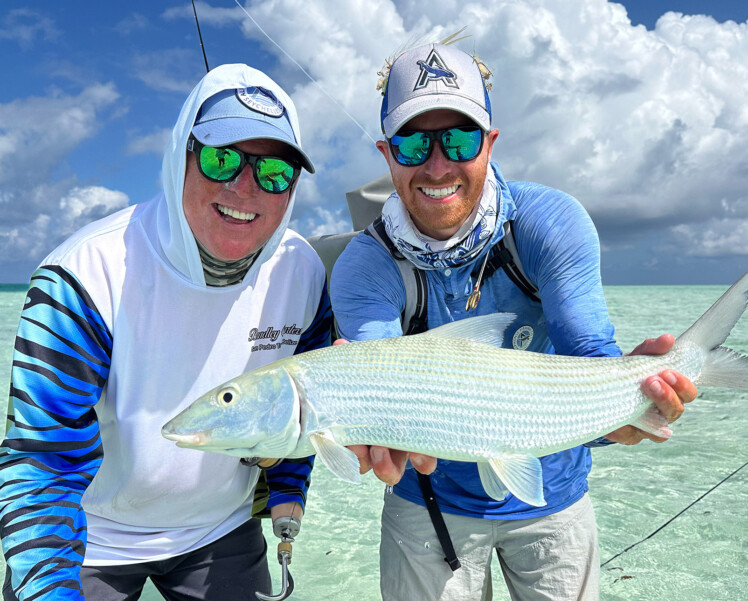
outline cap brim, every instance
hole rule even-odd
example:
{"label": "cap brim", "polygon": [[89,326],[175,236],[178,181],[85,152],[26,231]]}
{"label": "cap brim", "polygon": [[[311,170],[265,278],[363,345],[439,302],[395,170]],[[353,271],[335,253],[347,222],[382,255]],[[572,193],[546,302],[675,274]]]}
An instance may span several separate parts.
{"label": "cap brim", "polygon": [[434,93],[423,95],[410,99],[394,109],[383,121],[385,137],[390,138],[410,120],[419,115],[432,110],[441,109],[453,110],[463,114],[470,118],[485,131],[491,130],[490,118],[485,108],[470,99],[453,94]]}
{"label": "cap brim", "polygon": [[199,142],[205,145],[220,147],[239,143],[247,140],[262,139],[276,140],[285,143],[294,150],[302,167],[310,173],[315,173],[314,166],[309,158],[295,141],[291,139],[286,132],[264,121],[242,118],[234,118],[228,117],[214,120],[192,126],[192,132]]}

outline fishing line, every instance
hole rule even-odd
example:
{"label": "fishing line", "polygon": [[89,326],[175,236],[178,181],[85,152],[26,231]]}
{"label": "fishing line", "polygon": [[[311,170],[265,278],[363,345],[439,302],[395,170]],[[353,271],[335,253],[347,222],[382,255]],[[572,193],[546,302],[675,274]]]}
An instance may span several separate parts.
{"label": "fishing line", "polygon": [[748,465],[748,462],[746,462],[723,479],[699,497],[673,517],[647,536],[639,541],[633,544],[601,564],[601,568],[636,546],[652,537],[667,526],[710,493],[723,483],[733,476]]}
{"label": "fishing line", "polygon": [[287,52],[263,29],[244,7],[240,4],[239,0],[234,0],[239,7],[255,25],[260,31],[264,35],[290,60],[335,104],[349,117],[375,145],[376,141],[360,123],[332,96]]}

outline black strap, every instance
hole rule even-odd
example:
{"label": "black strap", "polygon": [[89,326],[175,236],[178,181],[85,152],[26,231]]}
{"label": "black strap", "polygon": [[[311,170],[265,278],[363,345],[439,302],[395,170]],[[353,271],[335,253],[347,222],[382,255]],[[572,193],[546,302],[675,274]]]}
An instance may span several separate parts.
{"label": "black strap", "polygon": [[445,560],[453,572],[461,567],[461,563],[457,557],[448,531],[439,507],[436,498],[429,476],[417,472],[418,482],[428,511],[438,539],[445,554]]}
{"label": "black strap", "polygon": [[540,298],[537,294],[537,287],[532,284],[525,275],[521,267],[517,265],[514,255],[507,246],[508,243],[513,243],[513,232],[509,226],[509,222],[507,222],[505,227],[506,231],[504,237],[489,251],[489,255],[483,277],[484,281],[489,279],[496,271],[503,268],[506,274],[513,283],[528,297],[536,302],[540,302]]}
{"label": "black strap", "polygon": [[386,231],[386,229],[381,216],[372,222],[372,227],[374,228],[381,239],[386,245],[388,250],[393,257],[398,260],[404,258],[390,238]]}
{"label": "black strap", "polygon": [[425,272],[417,268],[402,255],[388,235],[383,221],[380,215],[369,227],[364,230],[366,234],[376,239],[383,244],[396,262],[406,289],[406,305],[401,317],[404,335],[410,335],[425,332],[427,328],[428,285]]}
{"label": "black strap", "polygon": [[489,279],[495,272],[502,268],[511,281],[528,297],[536,302],[540,302],[540,298],[537,294],[537,289],[529,283],[523,274],[517,268],[512,255],[503,244],[503,239],[492,248],[484,273],[484,281]]}
{"label": "black strap", "polygon": [[425,332],[427,329],[427,313],[428,291],[428,286],[425,273],[419,269],[414,269],[415,282],[416,286],[416,304],[414,313],[411,317],[404,335],[410,335]]}

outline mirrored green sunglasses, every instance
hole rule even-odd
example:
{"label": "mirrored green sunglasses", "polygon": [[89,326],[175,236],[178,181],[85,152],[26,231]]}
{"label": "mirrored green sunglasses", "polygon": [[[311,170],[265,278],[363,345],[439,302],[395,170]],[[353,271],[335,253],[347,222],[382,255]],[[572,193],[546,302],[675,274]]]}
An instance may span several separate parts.
{"label": "mirrored green sunglasses", "polygon": [[393,157],[400,164],[406,166],[418,166],[424,164],[431,155],[435,142],[439,142],[443,154],[449,161],[460,162],[472,160],[481,152],[485,133],[477,126],[462,126],[433,131],[401,131],[390,138],[389,142]]}
{"label": "mirrored green sunglasses", "polygon": [[235,180],[246,165],[251,165],[254,179],[263,191],[273,194],[282,194],[288,190],[300,173],[300,167],[280,157],[249,154],[231,146],[219,147],[213,147],[204,145],[195,138],[191,136],[186,149],[194,153],[200,173],[208,180],[219,183],[226,183]]}

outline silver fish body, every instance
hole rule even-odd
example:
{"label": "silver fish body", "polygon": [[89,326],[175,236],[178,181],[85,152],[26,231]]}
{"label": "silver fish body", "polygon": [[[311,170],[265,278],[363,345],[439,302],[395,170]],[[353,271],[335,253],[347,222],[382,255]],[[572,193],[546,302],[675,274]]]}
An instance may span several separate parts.
{"label": "silver fish body", "polygon": [[641,417],[653,403],[640,391],[641,382],[648,376],[670,367],[696,380],[703,360],[703,353],[695,346],[665,355],[612,358],[564,357],[504,349],[473,341],[432,336],[413,336],[364,342],[310,352],[278,362],[303,392],[301,440],[292,457],[303,457],[314,452],[305,433],[329,430],[341,445],[366,444],[418,452],[453,460],[473,461],[495,457],[503,453],[520,453],[538,457],[585,443]]}
{"label": "silver fish body", "polygon": [[748,304],[748,277],[747,273],[678,339],[668,355],[591,358],[548,355],[501,348],[504,331],[515,316],[498,314],[466,319],[413,336],[345,344],[292,356],[239,376],[206,394],[164,426],[162,434],[182,446],[242,456],[293,458],[316,454],[331,471],[348,481],[359,482],[359,462],[347,445],[368,444],[427,454],[444,459],[476,462],[486,494],[502,500],[508,492],[533,505],[544,505],[539,457],[588,442],[629,423],[664,438],[671,435],[667,422],[641,390],[643,380],[666,369],[674,369],[698,383],[748,389],[748,357],[720,346]]}

